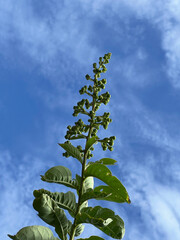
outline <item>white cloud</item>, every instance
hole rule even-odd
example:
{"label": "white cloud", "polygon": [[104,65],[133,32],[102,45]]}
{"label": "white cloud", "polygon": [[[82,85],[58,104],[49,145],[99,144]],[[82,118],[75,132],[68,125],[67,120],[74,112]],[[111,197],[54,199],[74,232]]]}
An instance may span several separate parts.
{"label": "white cloud", "polygon": [[134,12],[139,18],[148,20],[150,24],[154,25],[156,27],[161,31],[162,37],[162,47],[165,52],[167,60],[167,73],[172,81],[172,83],[175,87],[179,87],[180,85],[179,79],[180,73],[179,67],[180,63],[180,16],[180,6],[179,1],[175,0],[170,0],[165,2],[160,0],[158,1],[153,0],[149,1],[141,1],[143,0],[136,1],[136,5],[132,0],[122,2],[127,5],[127,7],[134,11]]}
{"label": "white cloud", "polygon": [[[99,51],[96,46],[91,44],[88,40],[91,31],[97,31],[92,24],[91,16],[98,17],[104,20],[104,23],[119,31],[120,28],[117,28],[117,22],[121,19],[122,23],[126,25],[128,30],[128,19],[130,15],[138,19],[144,19],[161,31],[162,41],[162,47],[165,52],[167,60],[167,72],[174,86],[179,86],[179,78],[180,72],[179,68],[180,58],[180,42],[179,38],[180,32],[180,5],[177,0],[169,1],[158,1],[152,0],[150,1],[138,0],[135,5],[133,0],[120,1],[116,1],[112,4],[109,0],[99,1],[93,1],[89,2],[85,1],[71,2],[65,1],[64,5],[57,1],[53,1],[53,7],[48,4],[49,12],[43,16],[39,17],[32,2],[28,4],[21,0],[15,4],[8,0],[1,7],[2,9],[0,14],[1,24],[1,49],[8,45],[14,38],[21,45],[21,49],[30,56],[41,66],[42,69],[46,74],[49,70],[53,76],[53,70],[58,68],[59,60],[57,66],[55,63],[61,55],[63,58],[63,62],[67,61],[68,57],[83,65],[86,58],[92,61]],[[83,17],[82,21],[81,11],[87,14],[87,18]]]}
{"label": "white cloud", "polygon": [[[172,182],[172,186],[164,185],[160,184],[154,177],[153,169],[148,168],[137,163],[137,162],[133,164],[131,161],[128,177],[128,184],[127,188],[130,194],[132,202],[131,212],[133,208],[138,209],[140,217],[138,219],[137,223],[134,222],[134,219],[130,220],[130,216],[129,218],[127,238],[134,235],[134,239],[138,239],[139,236],[142,230],[141,228],[144,228],[144,233],[142,239],[149,239],[153,238],[158,240],[161,235],[165,240],[169,240],[172,235],[174,239],[178,240],[180,235],[180,229],[179,225],[180,215],[179,213],[180,205],[179,199],[180,195],[178,189],[174,187]],[[145,158],[144,161],[148,161]]]}
{"label": "white cloud", "polygon": [[12,40],[17,40],[21,46],[22,51],[23,50],[32,57],[34,61],[41,64],[43,69],[47,72],[47,67],[51,68],[57,59],[59,59],[63,56],[70,57],[83,63],[82,59],[86,57],[93,58],[95,49],[91,47],[91,51],[89,51],[90,46],[89,46],[86,38],[88,33],[84,30],[87,26],[89,21],[81,21],[80,12],[80,8],[77,12],[79,5],[75,3],[65,1],[64,4],[54,1],[53,5],[49,5],[46,17],[39,18],[32,2],[26,3],[23,1],[19,1],[16,5],[7,0],[6,3],[1,6],[2,8],[0,16],[2,26],[1,27],[1,44],[8,44]]}
{"label": "white cloud", "polygon": [[[113,3],[108,0],[103,1],[90,1],[92,2],[85,1],[84,5],[86,6],[86,9],[90,8],[92,12],[104,20],[110,26],[118,31],[123,27],[121,26],[117,27],[118,23],[120,26],[120,20],[123,21],[123,25],[128,25],[128,19],[131,15],[138,20],[147,20],[152,27],[154,27],[160,31],[161,35],[161,45],[164,52],[166,56],[166,66],[164,66],[164,70],[168,75],[174,87],[179,87],[180,85],[179,79],[180,73],[179,67],[180,63],[180,4],[178,0],[169,0],[165,2],[161,0],[137,0],[135,4],[133,0],[114,1]],[[128,26],[126,29],[126,35],[128,30]]]}
{"label": "white cloud", "polygon": [[153,217],[157,225],[155,225],[155,226],[159,232],[163,232],[165,236],[165,239],[169,239],[173,236],[174,239],[178,239],[180,235],[180,223],[179,225],[180,220],[180,216],[179,212],[180,206],[180,201],[179,203],[180,195],[176,188],[175,190],[173,187],[169,188],[165,186],[157,186],[155,190],[154,192],[154,190],[149,194],[148,199],[150,203],[151,211]]}

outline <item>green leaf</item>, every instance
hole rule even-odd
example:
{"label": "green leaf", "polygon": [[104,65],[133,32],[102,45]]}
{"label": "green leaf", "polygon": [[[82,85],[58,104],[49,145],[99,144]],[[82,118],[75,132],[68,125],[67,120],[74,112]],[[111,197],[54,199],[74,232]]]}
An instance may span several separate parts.
{"label": "green leaf", "polygon": [[73,179],[72,181],[72,176],[71,171],[67,168],[63,166],[56,166],[51,168],[45,173],[44,177],[42,174],[41,176],[41,180],[52,183],[56,183],[66,185],[64,186],[70,187],[76,189],[78,189],[78,184],[77,180]]}
{"label": "green leaf", "polygon": [[80,151],[70,143],[66,143],[62,144],[59,143],[59,144],[62,148],[68,152],[68,154],[75,158],[79,160],[81,164],[83,162]]}
{"label": "green leaf", "polygon": [[84,201],[80,206],[80,213],[82,209],[86,207],[88,207],[88,201]]}
{"label": "green leaf", "polygon": [[92,165],[90,164],[98,163],[106,165],[114,165],[117,161],[111,158],[103,158],[99,160],[94,162],[88,162],[87,166]]}
{"label": "green leaf", "polygon": [[75,214],[76,210],[76,198],[74,193],[69,191],[67,193],[59,192],[55,192],[53,193],[44,189],[39,189],[41,190],[34,190],[34,192],[33,193],[36,198],[40,197],[42,194],[46,194],[52,199],[53,199],[56,204],[60,207],[67,210],[73,214]]}
{"label": "green leaf", "polygon": [[18,240],[58,240],[58,238],[54,237],[52,231],[47,227],[35,225],[34,226],[30,226],[22,228],[17,234],[13,236],[8,234],[8,235],[11,239]]}
{"label": "green leaf", "polygon": [[99,160],[95,163],[100,163],[106,165],[114,165],[117,161],[111,158],[103,158]]}
{"label": "green leaf", "polygon": [[107,196],[104,198],[98,198],[98,200],[103,200],[115,202],[120,203],[126,202],[124,201],[124,197],[121,196],[118,191],[109,186],[108,186],[101,185],[97,187],[94,190],[94,191],[97,195],[99,193],[104,194]]}
{"label": "green leaf", "polygon": [[99,190],[99,192],[92,189],[90,189],[84,193],[83,194],[81,198],[81,203],[90,199],[103,200],[108,200],[107,197],[108,197],[113,193],[100,192]]}
{"label": "green leaf", "polygon": [[33,204],[34,209],[37,211],[38,211],[38,216],[44,221],[50,225],[55,226],[55,220],[56,220],[54,208],[58,206],[56,204],[47,194],[43,194],[39,197],[34,199]]}
{"label": "green leaf", "polygon": [[84,180],[83,185],[83,193],[87,191],[89,190],[87,189],[93,189],[94,187],[94,178],[92,177],[88,177]]}
{"label": "green leaf", "polygon": [[76,240],[105,240],[103,238],[96,236],[92,236],[88,238],[82,238]]}
{"label": "green leaf", "polygon": [[116,191],[116,195],[120,196],[118,197],[122,199],[123,199],[124,202],[130,203],[130,199],[127,192],[125,188],[119,180],[119,179],[114,176],[113,177],[111,172],[106,166],[99,163],[95,163],[88,166],[87,167],[85,171],[85,176],[87,177],[92,176],[97,178],[101,180],[111,187],[112,188],[112,192]]}
{"label": "green leaf", "polygon": [[67,233],[71,233],[70,232],[72,225],[71,221],[68,220],[66,216],[64,211],[63,210],[59,208],[55,208],[55,214],[57,218],[57,220],[55,226],[55,230],[59,237],[63,240],[68,240],[67,235]]}
{"label": "green leaf", "polygon": [[75,232],[75,236],[79,236],[83,231],[85,227],[84,225],[80,224],[76,227]]}
{"label": "green leaf", "polygon": [[79,134],[79,135],[71,137],[70,140],[82,139],[86,138],[86,136],[82,134]]}
{"label": "green leaf", "polygon": [[72,223],[67,219],[65,214],[63,210],[58,207],[54,200],[53,200],[46,194],[42,194],[41,196],[36,198],[33,202],[33,206],[36,211],[38,211],[38,216],[44,221],[50,225],[55,227],[55,230],[62,240],[67,240],[67,234],[69,230],[71,227]]}
{"label": "green leaf", "polygon": [[96,136],[94,136],[89,139],[88,140],[86,144],[86,145],[85,149],[88,150],[89,150],[90,147],[95,143],[96,143],[99,138]]}
{"label": "green leaf", "polygon": [[122,239],[124,235],[125,231],[124,224],[123,220],[111,210],[107,208],[103,208],[99,206],[97,206],[93,208],[91,207],[83,208],[81,211],[81,213],[77,215],[77,224],[82,223],[90,223],[92,224],[108,235],[113,238],[120,239]]}

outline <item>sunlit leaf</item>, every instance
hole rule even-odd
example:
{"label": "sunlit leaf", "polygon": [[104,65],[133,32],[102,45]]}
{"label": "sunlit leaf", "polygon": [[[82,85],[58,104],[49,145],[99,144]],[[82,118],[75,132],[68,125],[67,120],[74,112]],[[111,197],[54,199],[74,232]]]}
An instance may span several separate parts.
{"label": "sunlit leaf", "polygon": [[99,160],[96,162],[99,163],[106,165],[114,165],[117,161],[111,158],[103,158]]}
{"label": "sunlit leaf", "polygon": [[120,193],[118,192],[113,188],[109,186],[99,185],[101,186],[96,187],[94,190],[94,192],[108,195],[106,197],[101,199],[100,197],[99,200],[113,201],[114,202],[121,203],[125,202],[124,199],[125,198],[121,196],[123,195],[118,194]]}
{"label": "sunlit leaf", "polygon": [[76,240],[105,240],[103,238],[96,236],[92,236],[88,238],[82,238]]}
{"label": "sunlit leaf", "polygon": [[53,199],[58,206],[69,211],[73,214],[75,214],[76,208],[76,198],[74,193],[69,191],[67,193],[59,192],[55,192],[53,193],[44,189],[39,189],[41,190],[34,190],[34,192],[33,193],[36,198],[40,197],[42,194],[46,194],[52,199]]}
{"label": "sunlit leaf", "polygon": [[62,144],[59,143],[59,144],[63,149],[67,151],[69,155],[77,159],[82,163],[83,162],[80,151],[70,143],[66,143]]}
{"label": "sunlit leaf", "polygon": [[82,194],[81,201],[82,203],[87,200],[91,199],[102,200],[107,200],[106,198],[112,194],[110,193],[109,195],[109,193],[94,191],[93,189],[89,189],[89,190]]}
{"label": "sunlit leaf", "polygon": [[75,236],[79,236],[83,231],[85,227],[84,225],[80,224],[76,227],[75,234]]}
{"label": "sunlit leaf", "polygon": [[84,180],[83,185],[83,193],[87,191],[89,189],[93,189],[94,187],[94,178],[92,177],[88,177]]}
{"label": "sunlit leaf", "polygon": [[86,167],[87,167],[92,164],[96,163],[100,163],[106,165],[114,165],[117,161],[111,158],[103,158],[94,162],[91,161],[89,162],[88,163]]}
{"label": "sunlit leaf", "polygon": [[42,174],[41,176],[41,180],[51,183],[55,183],[62,184],[69,187],[76,189],[78,188],[78,184],[77,180],[73,179],[72,180],[72,175],[70,170],[67,168],[63,166],[56,166],[51,168],[45,173],[44,177]]}
{"label": "sunlit leaf", "polygon": [[80,212],[83,208],[88,207],[88,201],[84,201],[80,206]]}
{"label": "sunlit leaf", "polygon": [[109,236],[113,238],[120,239],[124,236],[125,231],[124,224],[123,220],[111,210],[106,208],[103,208],[99,206],[97,206],[93,208],[91,207],[83,208],[81,211],[81,213],[77,215],[77,223],[90,223],[96,227],[98,228]]}
{"label": "sunlit leaf", "polygon": [[121,198],[125,201],[124,202],[130,203],[130,199],[127,192],[125,188],[119,180],[119,179],[112,175],[111,171],[104,165],[99,163],[95,163],[88,166],[85,171],[85,176],[87,177],[92,176],[97,178],[101,180],[108,185],[113,189],[113,192],[116,191],[116,194]]}
{"label": "sunlit leaf", "polygon": [[58,240],[58,238],[54,237],[52,231],[48,228],[43,226],[33,225],[35,226],[30,226],[22,228],[17,234],[13,236],[8,234],[8,235],[11,239],[18,240]]}
{"label": "sunlit leaf", "polygon": [[86,136],[82,134],[79,134],[79,135],[71,137],[70,140],[73,140],[86,138]]}

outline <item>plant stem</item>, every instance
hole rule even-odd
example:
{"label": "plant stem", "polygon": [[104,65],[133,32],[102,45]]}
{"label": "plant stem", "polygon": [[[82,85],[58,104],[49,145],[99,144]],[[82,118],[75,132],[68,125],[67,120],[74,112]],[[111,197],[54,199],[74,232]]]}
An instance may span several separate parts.
{"label": "plant stem", "polygon": [[[86,165],[88,150],[85,149],[84,151],[84,155],[83,159],[81,175],[81,180],[79,194],[77,207],[75,215],[73,224],[71,229],[70,238],[69,240],[74,240],[76,225],[76,217],[79,212],[81,204],[81,199],[83,192],[83,184],[85,179],[84,178],[84,173]],[[86,139],[86,143],[87,143],[91,136],[91,135],[93,128],[93,124],[94,116],[91,116],[91,123],[90,123],[88,135]],[[95,88],[95,84],[93,87],[93,93],[92,98],[93,96],[92,109],[93,114],[94,112],[95,107],[96,99],[94,94],[96,90]],[[86,147],[86,144],[85,145]]]}

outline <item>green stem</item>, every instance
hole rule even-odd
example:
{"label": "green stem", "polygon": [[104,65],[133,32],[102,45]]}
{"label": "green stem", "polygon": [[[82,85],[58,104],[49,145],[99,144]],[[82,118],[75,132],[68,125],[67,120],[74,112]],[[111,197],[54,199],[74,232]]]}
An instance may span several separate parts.
{"label": "green stem", "polygon": [[[79,212],[81,204],[81,199],[83,192],[84,173],[86,165],[88,151],[85,148],[84,153],[83,161],[82,165],[81,180],[79,194],[78,202],[76,211],[73,224],[71,229],[70,238],[69,240],[74,240],[76,224],[76,222],[77,218],[76,220],[77,215]],[[91,136],[91,135],[93,128],[93,124],[94,116],[92,116],[91,119],[92,120],[90,124],[89,129],[88,135],[86,139],[86,143],[87,143],[89,139]],[[95,96],[94,95],[93,93],[92,112],[94,113],[95,106],[96,100]],[[95,86],[93,86],[93,92],[94,94],[95,92]],[[85,145],[86,147],[86,144]]]}

